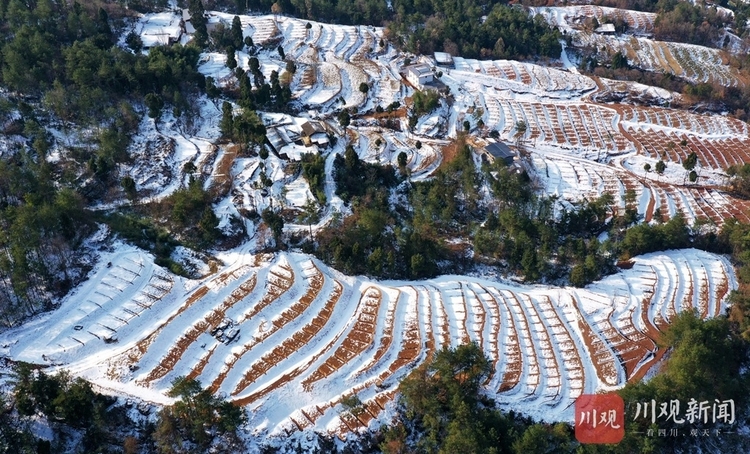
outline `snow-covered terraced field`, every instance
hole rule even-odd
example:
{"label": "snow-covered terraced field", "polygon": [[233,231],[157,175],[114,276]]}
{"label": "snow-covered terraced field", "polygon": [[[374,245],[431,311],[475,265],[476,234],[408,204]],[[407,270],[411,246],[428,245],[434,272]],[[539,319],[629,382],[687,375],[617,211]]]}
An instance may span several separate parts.
{"label": "snow-covered terraced field", "polygon": [[455,58],[456,67],[444,79],[465,87],[475,93],[484,112],[483,118],[487,127],[497,130],[504,141],[514,142],[518,139],[516,126],[518,122],[524,122],[528,128],[521,139],[526,146],[556,149],[598,161],[606,160],[608,156],[637,151],[652,158],[681,163],[691,151],[695,151],[702,166],[721,172],[730,165],[749,161],[750,132],[746,123],[722,115],[701,115],[674,109],[609,104],[605,105],[581,101],[582,97],[597,86],[591,78],[535,65],[504,61],[481,61]]}
{"label": "snow-covered terraced field", "polygon": [[[155,402],[169,402],[165,394],[175,376],[198,377],[205,387],[247,407],[257,433],[283,435],[310,428],[341,434],[386,421],[401,378],[442,348],[475,340],[489,356],[494,367],[484,387],[503,406],[544,420],[572,420],[572,404],[578,395],[616,388],[643,375],[665,354],[658,346],[660,334],[678,312],[695,309],[704,318],[723,313],[728,293],[737,286],[731,265],[723,257],[695,250],[668,251],[635,258],[631,267],[582,289],[522,286],[466,276],[447,276],[425,281],[379,281],[342,275],[309,256],[299,254],[257,255],[234,253],[222,272],[199,282],[174,277],[153,264],[151,256],[131,248],[121,247],[55,313],[12,333],[0,343],[14,359],[64,367],[114,392],[140,396]],[[726,166],[749,161],[750,128],[744,123],[723,116],[699,115],[671,109],[594,103],[592,94],[619,89],[615,82],[599,82],[577,73],[526,63],[455,58],[455,69],[445,69],[442,79],[455,98],[419,120],[412,132],[384,126],[370,109],[399,101],[403,107],[412,91],[401,80],[398,54],[390,47],[380,49],[381,29],[323,24],[282,17],[261,16],[241,19],[246,33],[257,42],[278,42],[299,66],[291,87],[300,103],[321,113],[343,107],[368,109],[349,129],[348,137],[364,161],[397,164],[398,153],[405,152],[412,179],[426,179],[443,162],[442,149],[463,119],[480,119],[504,141],[523,145],[543,191],[570,203],[611,193],[621,214],[630,203],[646,223],[682,214],[690,225],[708,223],[720,226],[732,217],[750,223],[750,203],[735,200],[719,189]],[[278,203],[300,207],[313,196],[302,177],[285,174],[286,162],[276,156],[235,158],[232,168],[234,206],[257,210]],[[718,72],[690,67],[688,55],[670,44],[631,38],[609,44],[625,45],[630,58],[650,58],[650,64],[699,80],[732,82]],[[612,15],[616,10],[593,7],[547,9],[558,18]],[[692,150],[699,156],[699,182],[689,186],[681,163]],[[286,67],[276,52],[265,51],[258,54],[264,75]],[[205,54],[203,67],[206,72],[231,77],[219,56]],[[632,27],[647,33],[654,25],[651,15],[633,13],[625,17]],[[363,401],[363,413],[342,412],[341,400],[354,393]],[[660,159],[669,162],[665,176],[643,170]],[[325,151],[328,173],[342,145]],[[172,136],[168,149],[181,156],[181,139]],[[256,184],[262,172],[275,182],[264,190]],[[716,63],[703,49],[695,49],[698,61]],[[672,94],[650,89],[657,99],[671,100]],[[324,192],[333,200],[333,181],[327,178]],[[522,121],[528,126],[519,138],[517,124]],[[358,89],[362,82],[370,84],[367,95]],[[248,57],[241,52],[239,60],[244,67]],[[631,84],[623,90],[642,90]]]}
{"label": "snow-covered terraced field", "polygon": [[450,75],[455,79],[479,83],[497,90],[509,90],[517,92],[531,92],[543,97],[569,99],[580,95],[597,87],[591,78],[561,70],[528,63],[504,60],[490,61],[484,61],[454,57],[455,70],[450,70]]}
{"label": "snow-covered terraced field", "polygon": [[[656,346],[660,333],[680,311],[696,309],[703,318],[723,313],[727,296],[736,284],[731,266],[723,257],[696,250],[667,251],[635,258],[633,266],[582,289],[509,285],[478,278],[448,276],[416,282],[382,282],[344,276],[306,255],[287,253],[272,255],[236,255],[236,262],[218,274],[199,282],[176,278],[153,264],[152,256],[121,245],[83,286],[67,299],[60,309],[23,328],[3,335],[2,344],[13,359],[62,366],[111,390],[163,402],[171,380],[180,375],[195,377],[211,389],[250,409],[251,425],[261,425],[268,433],[283,434],[313,426],[339,434],[365,427],[383,415],[398,386],[398,380],[441,348],[475,340],[491,358],[493,370],[484,386],[502,405],[545,419],[572,419],[572,403],[579,394],[620,387],[629,379],[642,376],[664,353]],[[354,392],[363,401],[365,411],[356,416],[338,411],[342,398]]]}
{"label": "snow-covered terraced field", "polygon": [[709,222],[719,227],[729,219],[734,218],[742,222],[750,222],[750,202],[733,198],[725,192],[718,189],[707,187],[681,187],[659,180],[657,175],[652,172],[648,178],[611,165],[604,165],[581,159],[577,159],[561,155],[548,154],[535,156],[532,161],[545,188],[545,192],[573,202],[585,199],[592,200],[606,193],[613,195],[618,208],[622,212],[626,206],[625,200],[628,189],[634,191],[635,197],[634,203],[638,213],[647,223],[660,217],[664,220],[681,214],[691,226],[696,222]]}
{"label": "snow-covered terraced field", "polygon": [[588,35],[578,34],[581,40],[580,45],[589,45],[607,49],[612,54],[621,51],[627,58],[630,65],[650,71],[659,71],[674,74],[694,83],[713,83],[725,86],[733,86],[742,85],[737,70],[724,63],[724,59],[720,50],[691,44],[658,41],[637,37],[617,37],[592,34]]}
{"label": "snow-covered terraced field", "polygon": [[593,5],[574,5],[576,6],[534,8],[534,11],[545,16],[550,24],[556,26],[569,27],[572,25],[582,23],[583,19],[592,17],[597,19],[599,23],[605,23],[604,18],[608,18],[611,20],[618,18],[624,19],[628,26],[627,30],[629,33],[646,34],[653,32],[654,24],[657,14],[653,13],[620,9]]}
{"label": "snow-covered terraced field", "polygon": [[303,102],[311,104],[324,104],[339,96],[342,89],[342,78],[338,67],[331,63],[323,62],[317,68],[317,74],[316,79],[318,82],[312,89],[301,98]]}
{"label": "snow-covered terraced field", "polygon": [[616,119],[616,111],[608,107],[583,103],[549,103],[518,101],[488,95],[484,97],[488,115],[487,125],[498,130],[501,137],[510,142],[515,141],[517,131],[516,124],[523,121],[527,127],[523,140],[533,146],[547,144],[568,150],[578,155],[596,158],[600,155],[614,155],[633,150],[633,145],[618,129]]}
{"label": "snow-covered terraced field", "polygon": [[[372,53],[379,49],[381,54],[385,51],[379,48],[379,43],[383,36],[383,30],[375,27],[349,26],[311,22],[288,17],[267,15],[257,16],[241,15],[240,19],[244,36],[251,37],[256,45],[274,48],[278,45],[282,47],[287,57],[299,65],[299,75],[293,79],[292,89],[295,96],[303,102],[311,105],[320,106],[341,98],[345,100],[347,107],[358,107],[366,103],[366,95],[359,91],[359,84],[371,82],[366,67],[374,74],[389,75],[388,66],[374,63]],[[203,74],[212,76],[220,87],[233,81],[233,72],[226,68],[226,56],[218,53],[202,55],[200,69]],[[156,25],[166,22],[179,23],[180,17],[177,13],[164,13],[160,15],[145,15],[140,24],[141,34],[146,39],[151,32],[163,33]],[[270,79],[271,71],[283,72],[286,63],[277,55],[262,51],[257,56],[266,80]],[[209,12],[207,21],[212,24],[222,23],[229,28],[235,15],[218,12]],[[386,93],[384,98],[389,103],[395,101],[400,90],[398,78],[394,87],[392,77],[388,89],[393,93]],[[239,66],[247,70],[249,55],[240,49],[237,58]],[[175,26],[174,35],[180,37],[180,28]],[[392,58],[395,51],[390,49]]]}
{"label": "snow-covered terraced field", "polygon": [[690,152],[695,152],[702,166],[722,170],[732,165],[750,162],[750,129],[746,123],[729,117],[715,115],[711,116],[694,114],[680,110],[655,107],[637,107],[621,105],[615,107],[621,116],[620,124],[640,146],[641,152],[648,156],[681,164]]}
{"label": "snow-covered terraced field", "polygon": [[[441,148],[449,142],[434,140],[422,142],[421,148],[417,149],[415,140],[411,138],[399,137],[391,131],[380,128],[364,128],[359,128],[358,154],[360,158],[368,162],[385,164],[389,163],[396,168],[398,167],[398,154],[404,152],[407,156],[407,162],[406,166],[410,171],[411,179],[420,180],[425,178],[438,168],[442,160]],[[382,142],[380,146],[376,145],[378,139]]]}
{"label": "snow-covered terraced field", "polygon": [[[485,61],[455,57],[455,69],[446,70],[442,80],[461,98],[453,109],[475,106],[482,109],[482,120],[487,127],[498,131],[502,140],[546,151],[562,152],[604,163],[612,157],[636,152],[647,158],[680,164],[692,150],[698,155],[700,167],[711,170],[713,176],[699,180],[700,185],[720,185],[721,174],[727,166],[749,161],[750,131],[745,123],[717,115],[699,115],[673,109],[592,103],[588,98],[601,89],[592,78],[571,71],[506,60]],[[245,32],[258,40],[278,38],[288,55],[293,55],[301,68],[293,81],[293,93],[308,108],[324,109],[329,107],[372,108],[377,105],[384,107],[395,101],[403,102],[411,90],[404,85],[391,60],[396,57],[392,49],[382,50],[378,44],[384,33],[381,28],[344,26],[310,22],[310,30],[305,27],[308,22],[292,18],[269,16],[241,16]],[[638,52],[655,52],[659,58],[650,58],[651,66],[672,66],[671,71],[684,71],[688,57],[695,56],[696,72],[723,67],[712,50],[695,46],[687,51],[674,43],[660,43],[636,37],[618,39],[599,35],[596,39],[612,40],[611,46],[638,47]],[[565,23],[573,18],[623,15],[632,26],[649,31],[653,20],[652,15],[591,6],[576,6],[563,8],[540,8],[540,12]],[[261,59],[262,70],[268,79],[271,69],[280,70],[284,65],[282,61],[264,55]],[[460,115],[445,115],[448,134],[455,134],[455,123]],[[431,152],[408,149],[410,162],[423,161],[421,154]],[[528,126],[525,134],[518,138],[516,126],[520,120]],[[231,74],[228,70],[219,68],[216,73],[220,82]],[[359,87],[364,82],[371,86],[368,94],[360,92]],[[426,138],[435,133],[436,129],[416,132]],[[228,21],[230,16],[217,14],[223,21]],[[209,73],[210,54],[204,66]],[[430,156],[423,156],[427,161],[436,161]],[[720,79],[721,83],[730,83],[729,79]],[[658,92],[661,97],[672,95]]]}
{"label": "snow-covered terraced field", "polygon": [[[533,12],[540,14],[551,24],[572,36],[576,47],[589,47],[606,50],[610,56],[619,51],[626,56],[630,65],[647,70],[670,73],[696,83],[713,83],[726,86],[745,85],[740,79],[737,69],[727,64],[721,50],[692,44],[657,41],[637,35],[650,34],[653,30],[656,14],[587,5],[533,8]],[[627,33],[620,36],[612,36],[596,33],[584,32],[583,19],[587,17],[593,17],[600,21],[605,15],[611,18],[619,17],[624,18],[628,25]]]}
{"label": "snow-covered terraced field", "polygon": [[[731,165],[750,162],[750,129],[746,123],[726,116],[695,114],[676,109],[569,101],[532,101],[525,97],[514,98],[502,90],[483,89],[479,102],[484,110],[484,121],[487,126],[498,131],[502,139],[514,143],[518,138],[517,122],[524,122],[528,128],[521,138],[523,143],[533,148],[544,147],[572,153],[578,156],[599,161],[605,160],[610,156],[636,151],[648,157],[681,164],[690,152],[696,152],[701,166],[721,173]],[[467,79],[466,84],[478,83]]]}

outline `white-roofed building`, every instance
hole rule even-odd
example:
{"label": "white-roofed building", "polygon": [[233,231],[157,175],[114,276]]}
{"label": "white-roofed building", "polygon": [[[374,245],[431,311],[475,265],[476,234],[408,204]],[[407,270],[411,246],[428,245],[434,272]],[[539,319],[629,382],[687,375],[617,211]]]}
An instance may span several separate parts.
{"label": "white-roofed building", "polygon": [[448,53],[444,52],[434,52],[434,58],[438,66],[449,67],[453,67],[453,60],[452,56]]}
{"label": "white-roofed building", "polygon": [[163,12],[165,13],[150,14],[146,15],[141,19],[140,30],[140,37],[143,43],[143,48],[146,50],[156,46],[169,45],[179,42],[183,31],[181,14],[176,14],[172,12]]}
{"label": "white-roofed building", "polygon": [[432,70],[429,66],[422,64],[417,65],[411,65],[406,68],[406,77],[409,82],[417,88],[421,88],[425,84],[433,81],[433,75]]}
{"label": "white-roofed building", "polygon": [[615,33],[615,25],[611,23],[606,23],[595,29],[594,32],[598,34],[609,35],[614,35]]}

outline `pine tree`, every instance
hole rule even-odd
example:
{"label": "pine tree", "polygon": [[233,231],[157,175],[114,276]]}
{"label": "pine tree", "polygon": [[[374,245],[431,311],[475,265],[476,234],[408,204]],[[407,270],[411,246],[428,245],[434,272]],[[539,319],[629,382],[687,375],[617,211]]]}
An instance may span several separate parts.
{"label": "pine tree", "polygon": [[145,98],[145,102],[148,109],[148,116],[157,120],[161,113],[161,109],[165,106],[162,97],[154,93],[148,93]]}
{"label": "pine tree", "polygon": [[226,65],[229,69],[233,69],[237,67],[237,62],[235,56],[235,52],[234,48],[230,47],[226,48],[227,58]]}
{"label": "pine tree", "polygon": [[689,171],[694,169],[698,162],[698,158],[696,153],[695,152],[691,152],[683,163],[683,167],[684,169]]}
{"label": "pine tree", "polygon": [[407,163],[407,154],[403,151],[398,154],[397,159],[398,166],[401,168],[405,168]]}
{"label": "pine tree", "polygon": [[340,125],[346,128],[350,125],[351,118],[348,109],[344,109],[338,114],[338,118]]}
{"label": "pine tree", "polygon": [[222,137],[231,139],[233,137],[234,133],[233,106],[229,102],[225,101],[222,105],[222,116],[219,127],[220,127],[220,132]]}
{"label": "pine tree", "polygon": [[656,164],[655,169],[658,174],[661,175],[663,174],[667,167],[663,160],[659,160]]}
{"label": "pine tree", "polygon": [[205,11],[201,0],[190,0],[188,8],[191,18],[191,22],[195,30],[194,37],[195,41],[199,48],[203,49],[207,46],[208,42],[207,20],[205,16]]}
{"label": "pine tree", "polygon": [[236,49],[241,49],[243,44],[243,34],[241,22],[239,16],[234,16],[232,23],[231,30],[230,32],[233,46]]}
{"label": "pine tree", "polygon": [[219,229],[218,231],[219,220],[209,205],[204,210],[198,225],[202,238],[205,242],[210,244],[218,238],[220,234]]}

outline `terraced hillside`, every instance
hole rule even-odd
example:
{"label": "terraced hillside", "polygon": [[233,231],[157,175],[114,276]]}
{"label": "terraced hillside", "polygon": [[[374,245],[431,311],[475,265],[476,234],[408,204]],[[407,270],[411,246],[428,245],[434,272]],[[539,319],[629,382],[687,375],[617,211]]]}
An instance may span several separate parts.
{"label": "terraced hillside", "polygon": [[628,31],[641,34],[648,34],[653,32],[656,13],[627,10],[615,8],[592,5],[573,5],[575,6],[540,8],[539,12],[546,15],[553,26],[581,26],[585,18],[595,18],[601,23],[603,18],[617,19],[615,18],[623,19],[628,27]]}
{"label": "terraced hillside", "polygon": [[669,219],[680,213],[691,226],[695,222],[712,224],[719,227],[727,220],[733,218],[743,222],[749,222],[750,202],[733,198],[725,192],[711,187],[694,186],[682,187],[659,180],[657,175],[652,172],[648,177],[642,172],[638,174],[613,166],[597,164],[590,161],[552,153],[541,156],[535,156],[532,161],[548,194],[556,195],[566,200],[595,199],[606,193],[614,195],[618,208],[622,213],[626,207],[626,194],[632,190],[634,207],[645,222]]}
{"label": "terraced hillside", "polygon": [[640,146],[640,151],[647,156],[681,164],[691,152],[695,152],[703,166],[715,169],[725,169],[730,166],[747,162],[750,158],[747,150],[750,145],[749,129],[747,123],[731,118],[720,116],[697,115],[680,110],[655,107],[637,107],[621,105],[615,107],[620,116],[620,125]]}
{"label": "terraced hillside", "polygon": [[[617,388],[642,376],[665,355],[657,341],[678,312],[695,310],[705,319],[725,312],[728,293],[738,286],[727,258],[695,250],[667,251],[634,258],[623,270],[583,289],[531,286],[469,276],[446,276],[429,280],[383,282],[343,275],[308,255],[293,253],[255,254],[278,244],[256,214],[270,208],[286,215],[282,237],[300,233],[311,237],[351,210],[336,193],[333,162],[350,144],[362,160],[397,165],[406,155],[404,173],[413,181],[428,179],[447,160],[460,130],[467,129],[479,168],[481,147],[495,138],[512,146],[515,166],[527,171],[544,195],[557,196],[560,204],[612,194],[620,211],[633,206],[645,223],[682,214],[691,226],[708,223],[718,227],[732,217],[750,223],[750,201],[736,200],[722,190],[727,166],[750,161],[750,129],[745,123],[722,115],[701,115],[669,108],[596,103],[596,95],[628,84],[585,77],[562,55],[557,68],[505,60],[485,61],[455,57],[455,67],[432,70],[451,93],[410,126],[415,88],[401,77],[406,57],[385,41],[383,28],[321,24],[280,16],[242,16],[243,35],[252,37],[259,49],[237,52],[238,66],[248,69],[253,57],[267,81],[274,72],[290,84],[294,99],[285,113],[257,111],[267,130],[267,158],[219,140],[220,104],[203,97],[195,128],[186,128],[168,112],[161,120],[144,119],[130,151],[137,164],[130,170],[138,189],[158,201],[184,186],[186,164],[193,163],[209,191],[221,187],[222,199],[213,205],[222,229],[241,218],[240,245],[229,251],[214,251],[224,268],[198,281],[178,277],[155,265],[152,255],[119,242],[103,253],[89,279],[65,298],[58,310],[0,335],[0,356],[71,371],[111,394],[136,396],[154,403],[169,403],[166,393],[176,376],[197,377],[206,388],[246,407],[257,433],[283,435],[311,428],[341,435],[386,421],[401,379],[444,347],[476,341],[492,361],[492,372],[483,387],[502,407],[550,421],[573,421],[572,406],[578,395]],[[700,50],[700,69],[678,61],[686,49],[635,37],[601,44],[624,47],[657,69],[656,61],[693,80],[739,83],[713,52]],[[199,70],[224,88],[237,82],[222,52],[203,52]],[[564,25],[575,18],[620,14],[598,6],[546,9]],[[621,13],[632,28],[647,34],[653,27],[653,14]],[[307,152],[319,160],[313,187],[296,162]],[[681,95],[633,84],[626,87],[667,103]],[[681,165],[692,151],[698,156],[697,181],[692,183]],[[342,412],[341,401],[355,393],[363,403],[361,413]],[[311,226],[297,216],[308,203],[321,215]],[[351,108],[351,124],[345,127],[335,119],[342,108]],[[231,22],[234,16],[211,12],[209,22]],[[667,162],[667,173],[648,171],[659,159]],[[297,69],[292,75],[280,54],[285,53]],[[414,58],[431,65],[429,55]]]}
{"label": "terraced hillside", "polygon": [[[647,37],[653,32],[656,14],[590,5],[533,8],[534,12],[543,15],[550,24],[559,28],[572,36],[574,45],[581,47],[594,47],[612,54],[619,52],[626,56],[630,65],[646,70],[673,74],[694,83],[714,83],[726,86],[740,86],[746,84],[738,70],[728,64],[726,56],[723,50],[676,42],[658,41]],[[620,18],[628,25],[628,35],[614,36],[586,31],[583,23],[586,18],[595,18],[599,20],[606,16],[611,19]]]}
{"label": "terraced hillside", "polygon": [[[501,404],[545,419],[566,418],[577,395],[614,388],[643,375],[663,354],[656,342],[676,313],[696,309],[703,318],[723,313],[727,294],[737,285],[730,265],[719,256],[695,250],[668,251],[636,258],[630,268],[583,289],[518,286],[469,277],[447,277],[415,282],[379,282],[344,276],[302,254],[246,255],[220,273],[201,282],[168,278],[149,256],[134,249],[121,248],[98,273],[66,301],[60,310],[19,332],[4,335],[3,343],[14,358],[36,363],[59,365],[117,391],[161,401],[175,376],[185,375],[197,378],[210,389],[248,407],[255,425],[265,421],[266,431],[280,433],[314,427],[340,433],[365,427],[381,416],[397,390],[399,379],[442,347],[476,341],[491,358],[493,370],[484,386]],[[354,393],[362,400],[365,411],[355,416],[340,412],[340,399]]]}
{"label": "terraced hillside", "polygon": [[[334,136],[348,135],[361,159],[398,166],[397,157],[403,151],[412,179],[427,179],[444,160],[443,150],[462,128],[463,120],[469,120],[473,136],[485,137],[496,132],[499,140],[520,147],[531,156],[524,167],[545,182],[547,191],[571,202],[609,192],[623,209],[628,188],[636,192],[639,213],[646,222],[682,213],[690,223],[706,220],[719,227],[729,218],[746,219],[747,202],[735,199],[721,189],[727,182],[726,167],[749,161],[750,130],[745,123],[727,116],[698,114],[672,108],[596,102],[599,95],[624,92],[665,105],[680,98],[680,94],[632,83],[592,78],[578,73],[569,60],[558,67],[506,60],[480,60],[455,56],[453,68],[433,68],[453,96],[442,101],[439,107],[419,119],[415,127],[409,127],[410,103],[415,90],[399,73],[404,70],[405,57],[384,41],[384,29],[375,27],[331,25],[307,21],[281,16],[242,16],[243,33],[259,43],[273,43],[274,50],[257,53],[261,72],[269,79],[272,71],[283,73],[286,65],[275,49],[277,43],[297,66],[296,74],[287,76],[297,104],[307,111],[292,115],[261,113],[277,154],[264,159],[236,155],[220,147],[216,155],[203,139],[185,139],[180,131],[167,125],[156,132],[174,149],[164,162],[174,162],[173,175],[179,175],[186,158],[211,175],[210,184],[231,185],[232,199],[223,208],[227,214],[258,211],[280,205],[297,210],[321,190],[332,209],[343,210],[343,202],[336,197],[331,177],[321,188],[310,189],[305,179],[294,173],[287,160],[298,160],[302,153],[317,151],[325,155],[327,172],[333,168],[334,155],[342,153],[345,145],[304,147],[298,143],[304,125],[314,110],[323,114],[313,116]],[[653,28],[653,15],[591,6],[538,9],[556,25],[580,32],[577,24],[587,17],[622,16],[631,25],[630,32],[647,33]],[[200,70],[221,83],[231,83],[232,74],[224,65],[224,54],[206,53]],[[168,169],[142,176],[139,168],[135,180],[145,188],[148,181],[168,183]],[[697,181],[690,182],[681,165],[692,152],[698,156]],[[345,131],[331,114],[344,107],[352,109],[352,125]],[[238,51],[237,62],[247,70],[251,55]],[[233,15],[211,13],[209,20],[231,22]],[[661,159],[669,169],[664,176],[651,171]],[[377,107],[384,109],[396,101],[400,107],[394,112],[375,113]],[[578,170],[557,170],[549,163],[561,160],[561,168],[582,167]],[[205,119],[219,116],[208,102]],[[705,61],[700,66],[709,71],[722,65]],[[323,226],[331,216],[323,215],[317,227]],[[369,87],[366,94],[358,89],[363,83]],[[269,189],[262,175],[274,182]],[[587,164],[593,160],[608,167]],[[430,63],[428,55],[418,60]],[[303,225],[288,227],[301,231]]]}
{"label": "terraced hillside", "polygon": [[[498,131],[502,139],[511,142],[519,141],[530,148],[563,151],[588,159],[605,162],[612,156],[635,152],[653,159],[681,164],[690,152],[696,152],[702,167],[721,172],[731,165],[746,162],[750,159],[746,150],[750,144],[750,130],[745,122],[724,116],[696,114],[676,109],[615,104],[600,104],[588,101],[588,97],[600,89],[591,78],[545,67],[509,61],[481,61],[456,57],[456,70],[450,70],[449,78],[474,89],[477,94],[475,101],[484,111],[483,120],[487,127]],[[516,125],[521,121],[526,125],[526,130],[520,135]]]}

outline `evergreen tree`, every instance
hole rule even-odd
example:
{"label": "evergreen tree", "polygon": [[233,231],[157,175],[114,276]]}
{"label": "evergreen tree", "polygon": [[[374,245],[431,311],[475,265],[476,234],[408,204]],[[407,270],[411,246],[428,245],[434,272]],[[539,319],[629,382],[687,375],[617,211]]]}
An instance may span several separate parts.
{"label": "evergreen tree", "polygon": [[143,43],[142,40],[138,34],[131,30],[126,37],[126,41],[125,41],[127,45],[134,53],[139,54],[143,47]]}
{"label": "evergreen tree", "polygon": [[620,51],[617,51],[612,58],[612,69],[628,68],[629,66],[626,56]]}
{"label": "evergreen tree", "polygon": [[684,169],[690,171],[694,169],[698,162],[698,158],[696,153],[695,152],[691,152],[682,164]]}
{"label": "evergreen tree", "polygon": [[224,101],[222,105],[222,117],[219,125],[221,136],[225,138],[233,138],[234,134],[233,108],[230,102]]}
{"label": "evergreen tree", "polygon": [[667,166],[666,165],[663,160],[660,160],[656,163],[655,170],[659,175],[662,175],[666,169]]}
{"label": "evergreen tree", "polygon": [[398,166],[401,168],[405,168],[406,166],[408,157],[406,153],[402,151],[398,154],[397,159]]}
{"label": "evergreen tree", "polygon": [[243,38],[243,34],[241,22],[239,16],[234,16],[232,23],[231,30],[230,35],[231,33],[232,46],[236,49],[241,49],[244,43]]}
{"label": "evergreen tree", "polygon": [[262,213],[262,218],[264,223],[270,228],[277,243],[278,244],[280,238],[283,231],[284,224],[284,220],[281,216],[270,209],[271,208],[266,208]]}
{"label": "evergreen tree", "polygon": [[237,451],[240,447],[237,443],[236,430],[246,419],[243,409],[228,402],[219,400],[210,391],[203,389],[197,380],[179,377],[172,381],[172,387],[167,395],[177,399],[175,403],[169,406],[165,406],[159,413],[153,437],[158,451],[162,453],[182,452],[192,444],[197,451],[207,451],[215,438],[223,438],[223,442],[230,451]]}
{"label": "evergreen tree", "polygon": [[131,202],[135,201],[137,198],[137,193],[135,181],[129,176],[124,176],[121,181],[121,185],[126,195]]}
{"label": "evergreen tree", "polygon": [[195,30],[194,37],[195,42],[200,49],[206,48],[209,38],[207,28],[207,21],[203,4],[201,0],[189,0],[188,7],[191,18],[191,22]]}
{"label": "evergreen tree", "polygon": [[338,120],[341,126],[345,128],[349,126],[351,121],[351,118],[348,109],[343,109],[339,112],[338,116]]}
{"label": "evergreen tree", "polygon": [[154,119],[158,119],[161,114],[161,111],[164,106],[164,102],[161,96],[157,94],[153,93],[148,93],[145,98],[145,102],[148,109],[148,116]]}
{"label": "evergreen tree", "polygon": [[226,65],[229,69],[233,69],[237,67],[237,62],[235,56],[235,52],[234,48],[230,47],[229,46],[226,50],[227,58]]}
{"label": "evergreen tree", "polygon": [[211,207],[207,205],[202,213],[201,218],[198,224],[198,227],[201,233],[201,237],[206,244],[210,244],[220,236],[220,232],[218,228],[219,220]]}
{"label": "evergreen tree", "polygon": [[491,364],[477,344],[465,344],[452,349],[444,348],[437,353],[429,364],[422,364],[401,382],[399,416],[395,424],[384,431],[385,440],[379,447],[385,453],[410,452],[491,453],[508,452],[517,434],[513,416],[506,416],[494,409],[490,401],[481,396],[480,387],[490,372]]}

